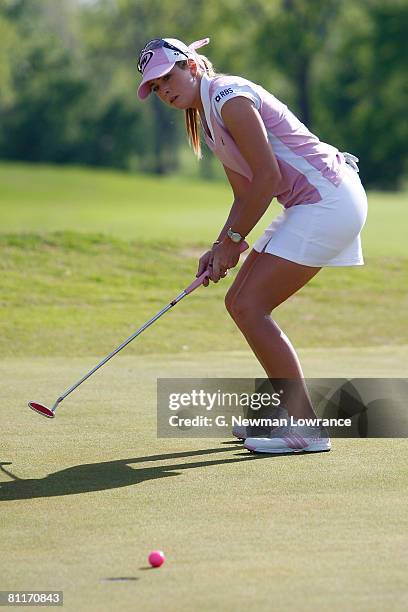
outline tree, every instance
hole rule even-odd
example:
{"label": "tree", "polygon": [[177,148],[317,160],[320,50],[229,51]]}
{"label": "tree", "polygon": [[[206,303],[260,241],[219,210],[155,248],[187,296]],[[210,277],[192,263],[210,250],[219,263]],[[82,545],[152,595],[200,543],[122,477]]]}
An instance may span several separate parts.
{"label": "tree", "polygon": [[326,40],[337,17],[339,4],[337,0],[287,0],[281,0],[280,5],[276,6],[274,12],[265,14],[255,39],[255,47],[257,51],[257,59],[265,68],[268,62],[277,67],[290,82],[293,90],[293,101],[301,120],[308,126],[313,126],[313,121],[311,100],[313,85],[313,72],[314,64],[319,55],[324,52]]}
{"label": "tree", "polygon": [[406,66],[408,58],[408,45],[405,25],[408,21],[408,4],[395,0],[385,3],[375,0],[353,8],[345,16],[337,36],[337,41],[331,57],[331,67],[322,78],[319,114],[324,133],[339,146],[349,148],[359,156],[362,174],[366,184],[380,188],[396,189],[402,185],[402,181],[407,169],[408,135],[408,126],[405,118],[408,105],[408,91],[406,85]]}
{"label": "tree", "polygon": [[16,31],[11,22],[0,15],[0,108],[8,105],[12,103],[15,94],[12,81],[14,51],[18,46],[18,36]]}

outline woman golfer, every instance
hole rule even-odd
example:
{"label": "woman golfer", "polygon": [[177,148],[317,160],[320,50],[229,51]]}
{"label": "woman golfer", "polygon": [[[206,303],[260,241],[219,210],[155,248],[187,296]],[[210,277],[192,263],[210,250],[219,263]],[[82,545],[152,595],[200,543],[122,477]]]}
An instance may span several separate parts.
{"label": "woman golfer", "polygon": [[241,331],[269,378],[286,381],[284,402],[293,424],[272,429],[267,437],[248,437],[245,429],[234,433],[245,439],[245,447],[253,451],[271,453],[330,450],[330,440],[326,430],[319,426],[304,426],[299,419],[316,418],[303,379],[302,368],[293,346],[271,316],[272,311],[304,286],[325,266],[357,266],[363,264],[360,235],[367,213],[367,199],[358,175],[357,158],[321,141],[305,127],[285,105],[261,86],[241,77],[215,73],[210,61],[195,50],[210,42],[208,38],[186,45],[176,38],[151,40],[140,53],[138,67],[143,77],[137,94],[143,101],[152,91],[165,104],[185,112],[186,128],[194,152],[200,159],[200,130],[208,146],[221,161],[233,192],[234,199],[228,218],[213,245],[199,260],[198,276],[207,269],[213,282],[218,282],[239,260],[240,244],[262,217],[275,196],[284,210],[266,229],[241,267],[225,299],[227,310]]}

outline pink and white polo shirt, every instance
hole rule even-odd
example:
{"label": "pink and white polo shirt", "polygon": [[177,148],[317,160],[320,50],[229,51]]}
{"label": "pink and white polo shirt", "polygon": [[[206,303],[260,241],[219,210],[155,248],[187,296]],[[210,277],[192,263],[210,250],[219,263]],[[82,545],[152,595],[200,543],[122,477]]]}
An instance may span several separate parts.
{"label": "pink and white polo shirt", "polygon": [[207,123],[211,134],[211,139],[205,132],[205,139],[208,146],[224,165],[251,180],[253,175],[251,169],[239,150],[234,140],[226,129],[221,116],[221,110],[224,103],[232,98],[242,96],[249,98],[253,102],[263,121],[267,136],[280,168],[282,179],[279,185],[279,192],[273,195],[286,208],[299,204],[319,203],[330,188],[336,187],[341,183],[344,167],[344,157],[336,148],[319,140],[317,136],[310,132],[284,104],[262,87],[242,77],[226,75],[218,76],[211,78],[203,74],[200,91]]}

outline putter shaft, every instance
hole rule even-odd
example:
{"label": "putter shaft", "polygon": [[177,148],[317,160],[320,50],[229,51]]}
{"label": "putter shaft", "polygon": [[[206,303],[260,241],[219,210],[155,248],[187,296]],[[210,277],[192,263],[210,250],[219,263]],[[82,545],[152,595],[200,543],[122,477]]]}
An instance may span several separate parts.
{"label": "putter shaft", "polygon": [[100,368],[130,343],[146,329],[187,295],[186,289],[162,309],[153,317],[143,325],[123,342],[113,351],[108,355],[99,363],[87,373],[76,383],[57,399],[51,411],[54,412],[59,403],[60,403],[71,393]]}
{"label": "putter shaft", "polygon": [[[187,295],[191,293],[200,286],[209,275],[208,269],[198,277],[183,291],[153,317],[143,325],[134,333],[130,336],[93,368],[88,372],[77,382],[62,394],[56,401],[51,410],[42,404],[35,402],[29,402],[29,407],[43,415],[50,418],[54,416],[54,413],[58,405],[71,393],[76,389],[108,361],[123,349],[153,323],[174,306]],[[240,245],[240,252],[247,250],[249,245],[244,240]]]}

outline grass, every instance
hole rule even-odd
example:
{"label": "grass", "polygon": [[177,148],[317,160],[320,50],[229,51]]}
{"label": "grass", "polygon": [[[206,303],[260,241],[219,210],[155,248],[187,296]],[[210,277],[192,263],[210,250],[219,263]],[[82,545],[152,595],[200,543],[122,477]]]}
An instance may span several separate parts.
{"label": "grass", "polygon": [[[197,290],[62,403],[56,420],[48,421],[24,407],[30,398],[51,405],[58,395],[190,283],[195,274],[198,255],[222,227],[232,198],[226,184],[140,176],[86,169],[0,164],[0,358],[2,445],[0,456],[0,534],[3,558],[1,589],[64,590],[65,610],[103,610],[230,611],[238,609],[277,610],[405,610],[407,597],[406,576],[401,560],[406,548],[407,443],[401,439],[334,440],[332,453],[287,457],[253,457],[228,439],[156,439],[156,377],[253,377],[265,374],[225,311],[222,300],[234,274],[215,286]],[[326,269],[275,313],[278,321],[296,345],[307,377],[406,377],[408,358],[406,277],[408,270],[405,231],[408,218],[406,194],[370,194],[370,212],[363,238],[367,266],[356,269]],[[160,570],[146,570],[148,552],[161,547],[169,559]],[[255,239],[280,207],[273,205],[250,239]]]}
{"label": "grass", "polygon": [[[190,283],[195,276],[199,247],[195,245],[157,242],[131,242],[102,235],[66,232],[54,234],[0,235],[2,287],[0,330],[0,351],[3,356],[36,355],[57,355],[106,354],[157,312]],[[357,269],[325,269],[313,281],[275,312],[277,320],[298,347],[375,346],[408,344],[408,330],[406,325],[407,295],[402,279],[408,275],[408,259],[396,258],[368,258],[368,266]],[[198,290],[146,332],[142,340],[125,349],[134,354],[185,351],[189,352],[233,350],[243,350],[248,347],[224,308],[223,297],[231,282],[230,277],[217,285]]]}
{"label": "grass", "polygon": [[[230,189],[226,181],[211,183],[174,177],[169,179],[154,176],[134,175],[105,170],[93,170],[80,168],[2,163],[0,167],[0,209],[1,231],[5,233],[39,233],[68,230],[89,233],[99,232],[136,241],[179,240],[185,243],[212,242],[223,225],[232,202]],[[367,256],[406,257],[406,228],[408,221],[408,197],[406,193],[369,193],[369,220],[363,233],[364,248]],[[251,241],[258,237],[282,207],[273,202],[270,208],[250,236]]]}
{"label": "grass", "polygon": [[[129,175],[123,173],[76,168],[0,164],[1,269],[3,290],[0,315],[0,348],[3,355],[75,355],[93,352],[104,354],[172,299],[195,275],[198,258],[223,224],[231,197],[226,184]],[[408,263],[404,231],[408,217],[406,194],[371,194],[369,218],[364,236],[366,267],[357,269],[326,269],[276,313],[277,319],[296,346],[307,347],[402,345],[408,343],[406,321],[407,301],[404,280],[407,276]],[[235,274],[211,289],[198,291],[148,332],[141,343],[128,349],[132,352],[155,353],[173,351],[243,350],[246,344],[225,311],[223,297]],[[266,221],[252,232],[251,241],[261,233]],[[275,204],[267,215],[275,215],[280,208]]]}
{"label": "grass", "polygon": [[[257,375],[260,370],[254,359],[242,354],[209,354],[193,360],[181,355],[119,358],[59,407],[58,418],[50,422],[23,408],[28,397],[51,403],[51,396],[89,366],[84,359],[21,359],[0,362],[1,379],[5,381],[0,408],[4,441],[1,455],[0,488],[2,554],[7,561],[2,568],[2,589],[63,589],[66,610],[156,610],[163,607],[169,611],[258,609],[322,609],[341,610],[406,609],[406,576],[400,560],[405,550],[407,472],[406,443],[402,440],[334,440],[332,453],[305,456],[256,458],[226,439],[157,440],[155,429],[155,383],[158,370],[164,376],[224,375],[233,365],[237,375]],[[328,355],[309,349],[302,355],[309,374],[316,368],[330,375],[349,371],[354,355],[333,350],[334,366],[330,372]],[[146,570],[148,552],[154,548],[164,549],[168,562],[159,570]],[[107,580],[121,577],[133,579],[125,582]],[[359,364],[364,367],[365,352],[361,351]],[[387,363],[381,364],[384,376],[389,372]]]}

